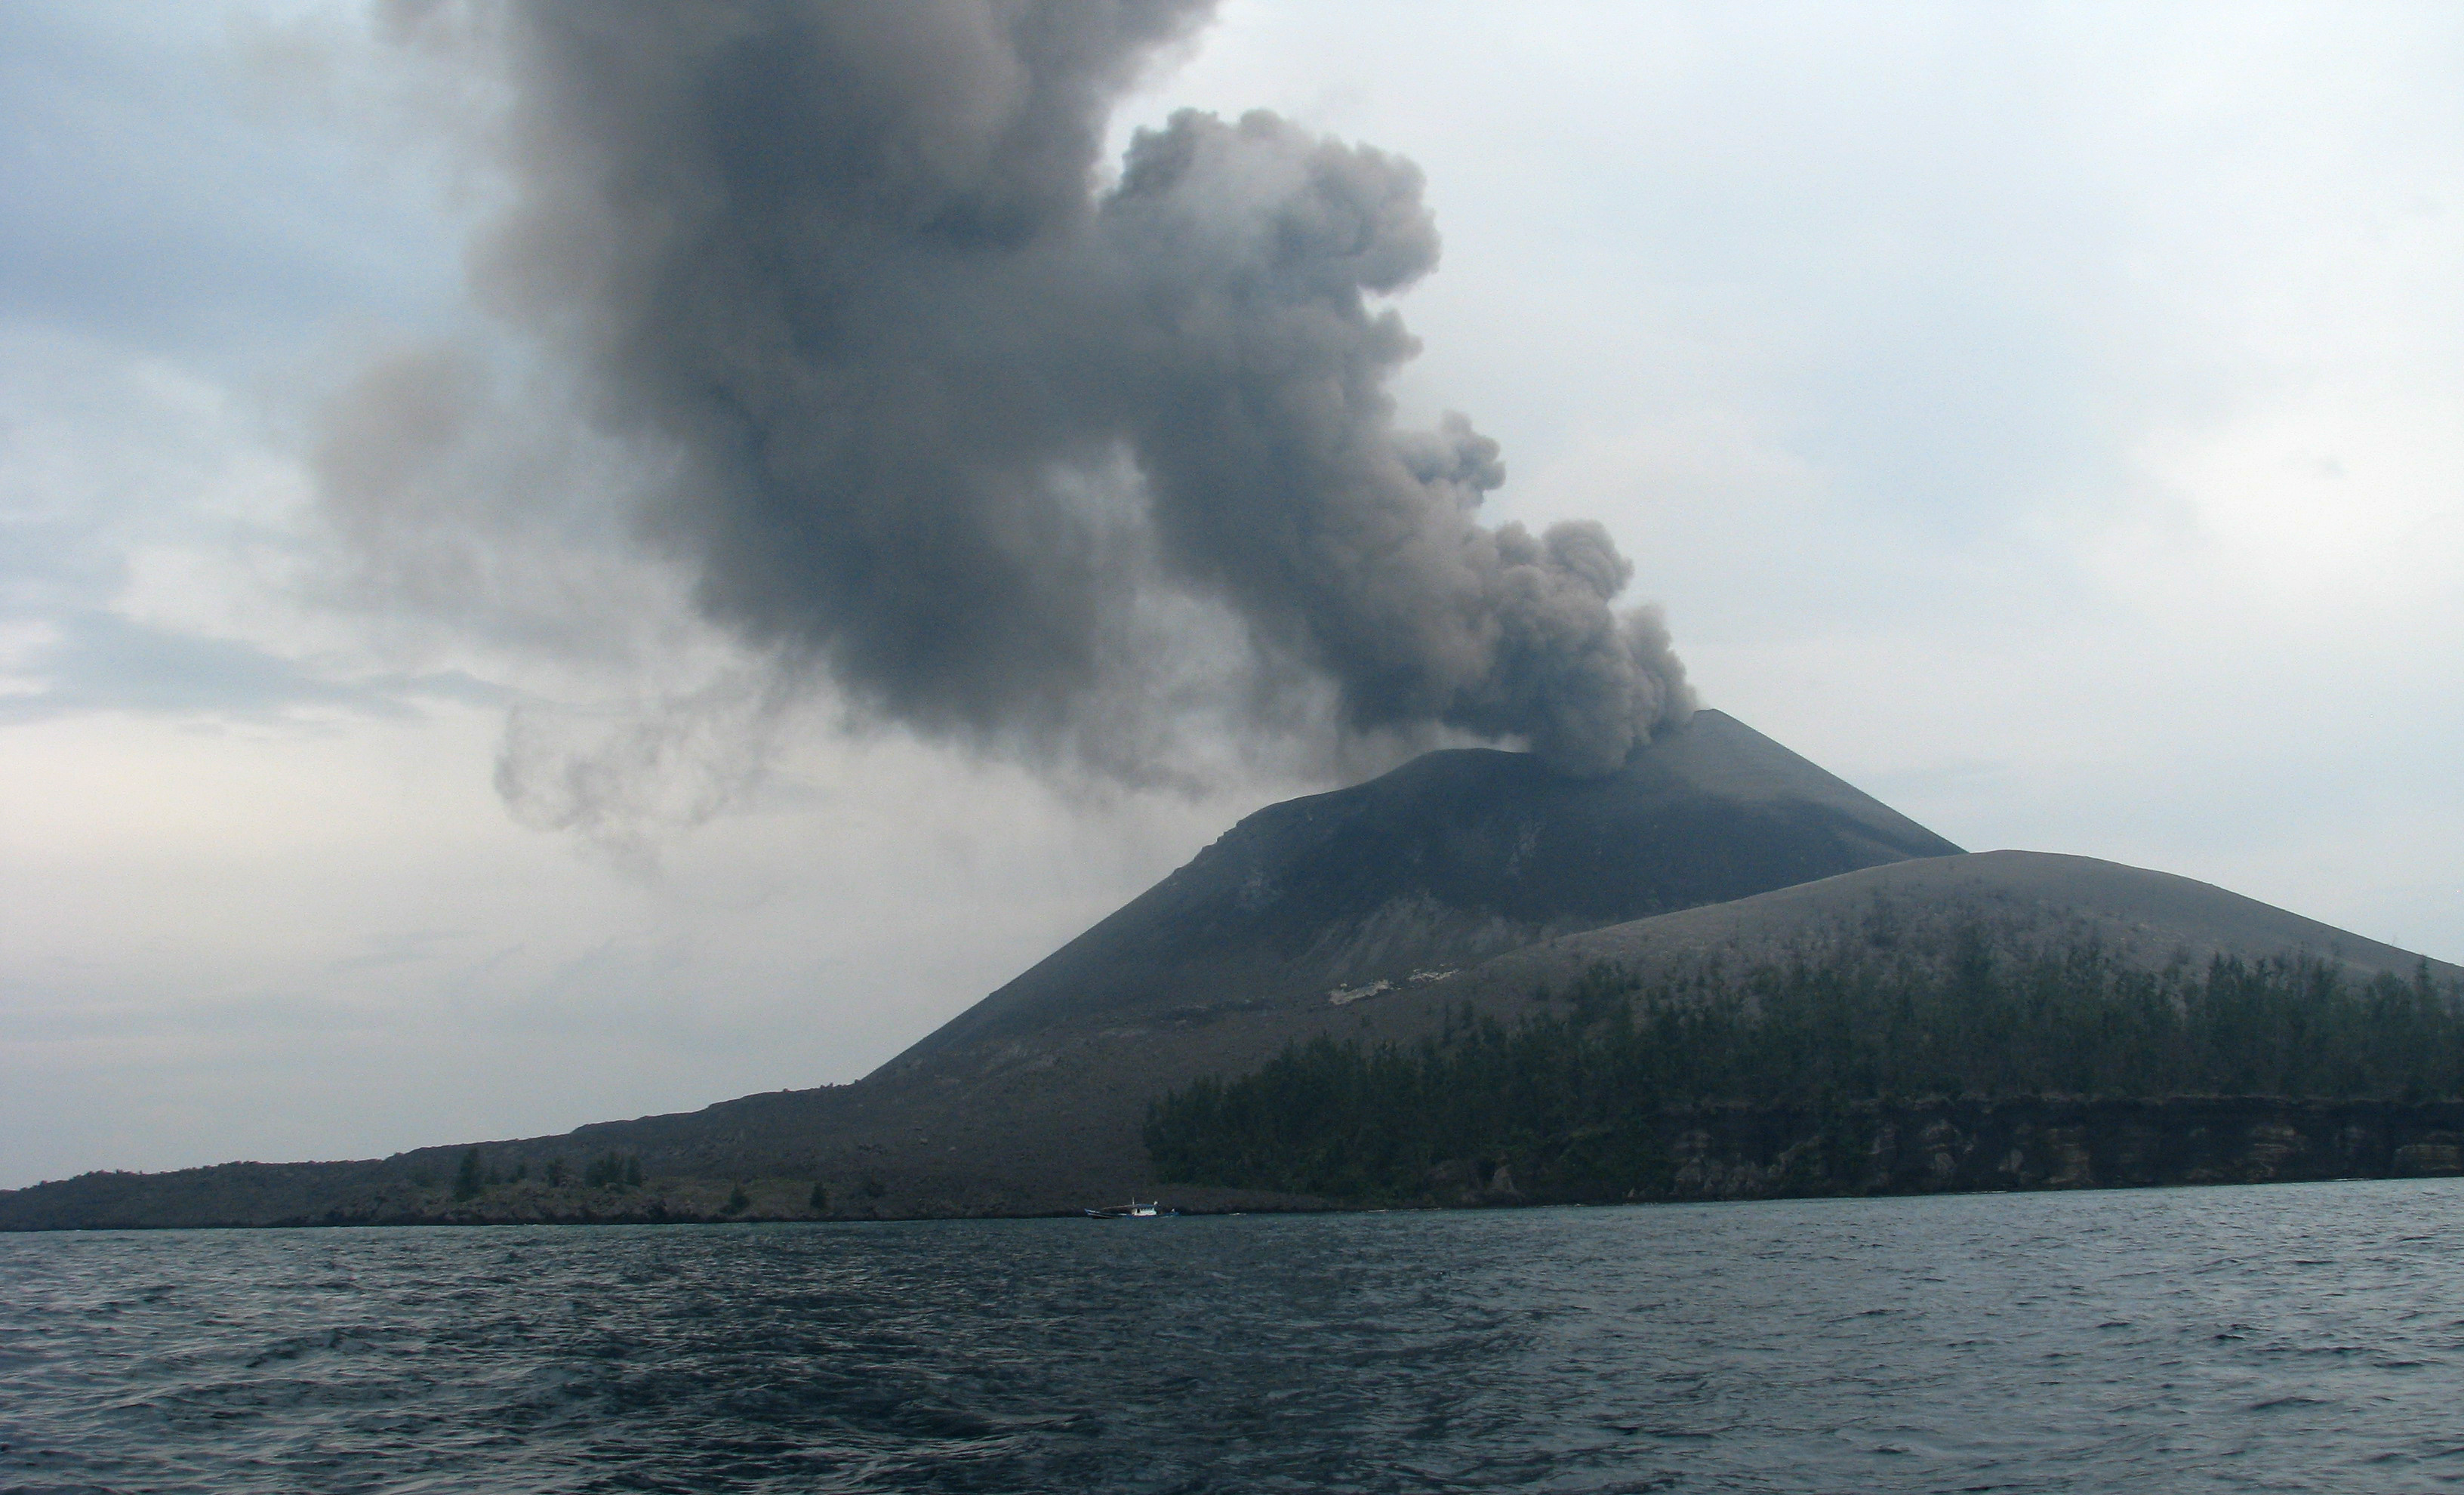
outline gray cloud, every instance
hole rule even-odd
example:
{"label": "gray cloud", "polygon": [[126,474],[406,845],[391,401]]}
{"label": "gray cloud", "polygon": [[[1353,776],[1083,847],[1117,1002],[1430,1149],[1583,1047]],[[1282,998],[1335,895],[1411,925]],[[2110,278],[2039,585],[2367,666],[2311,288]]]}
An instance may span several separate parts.
{"label": "gray cloud", "polygon": [[43,620],[52,636],[27,651],[11,671],[41,681],[36,690],[0,695],[0,724],[31,722],[91,710],[268,719],[300,708],[326,708],[368,716],[396,717],[411,715],[410,699],[422,697],[490,706],[513,705],[514,693],[455,670],[423,674],[386,673],[335,678],[302,662],[272,654],[248,642],[169,631],[99,610],[57,613]]}
{"label": "gray cloud", "polygon": [[[1285,731],[1320,698],[1338,735],[1517,737],[1570,772],[1603,772],[1691,703],[1658,614],[1612,607],[1632,569],[1597,524],[1485,528],[1474,516],[1504,475],[1496,446],[1456,416],[1433,432],[1398,429],[1387,383],[1418,347],[1394,310],[1374,304],[1434,268],[1439,239],[1412,165],[1255,112],[1235,121],[1189,112],[1137,137],[1110,186],[1097,157],[1109,106],[1156,53],[1187,39],[1210,8],[1194,0],[923,0],[893,6],[477,3],[396,5],[396,33],[500,73],[511,101],[502,139],[517,203],[476,259],[480,296],[578,376],[593,424],[674,464],[674,478],[630,500],[638,532],[693,572],[700,609],[797,673],[824,671],[858,709],[933,736],[1133,772],[1187,705],[1173,624],[1193,598],[1234,623],[1243,659],[1216,684],[1218,713],[1251,730]],[[408,530],[472,525],[473,509],[364,480],[343,482],[357,533],[434,558]],[[324,451],[328,483],[371,465],[346,429]],[[398,435],[378,383],[367,429]]]}

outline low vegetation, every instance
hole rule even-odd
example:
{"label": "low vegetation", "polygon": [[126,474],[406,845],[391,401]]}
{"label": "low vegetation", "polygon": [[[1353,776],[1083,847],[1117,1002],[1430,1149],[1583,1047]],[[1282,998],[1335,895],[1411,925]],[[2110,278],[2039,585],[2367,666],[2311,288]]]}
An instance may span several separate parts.
{"label": "low vegetation", "polygon": [[1144,1137],[1161,1179],[1396,1202],[1427,1198],[1461,1179],[1494,1179],[1503,1163],[1518,1195],[1618,1198],[1670,1173],[1668,1115],[1718,1105],[1786,1108],[1844,1137],[1855,1129],[1820,1120],[1928,1099],[2252,1097],[2366,1099],[2415,1103],[2464,1098],[2464,995],[2429,976],[2356,981],[2319,960],[2216,961],[2203,968],[2136,969],[2090,942],[2008,958],[1980,931],[1966,930],[1932,962],[1835,956],[1652,984],[1603,967],[1513,1023],[1463,1010],[1436,1036],[1411,1046],[1320,1040],[1291,1047],[1252,1074],[1175,1090],[1151,1107]]}

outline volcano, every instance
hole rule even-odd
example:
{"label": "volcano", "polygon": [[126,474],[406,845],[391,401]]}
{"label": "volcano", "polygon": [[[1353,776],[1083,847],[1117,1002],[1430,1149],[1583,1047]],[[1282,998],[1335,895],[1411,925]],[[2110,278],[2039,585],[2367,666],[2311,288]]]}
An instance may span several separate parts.
{"label": "volcano", "polygon": [[[795,1215],[817,1181],[841,1212],[900,1216],[1053,1213],[1154,1189],[1139,1132],[1149,1100],[1201,1076],[1239,1074],[1312,1037],[1414,1040],[1467,1005],[1506,1017],[1602,961],[1642,971],[1820,956],[1847,942],[1946,949],[1949,930],[1981,931],[2013,950],[2085,937],[2140,964],[2300,955],[2367,975],[2463,972],[2190,880],[2079,857],[1960,848],[1723,713],[1705,710],[1602,778],[1565,778],[1529,756],[1485,749],[1432,752],[1372,781],[1260,809],[1161,882],[857,1084],[752,1096],[687,1113],[588,1126],[561,1136],[479,1144],[494,1165],[542,1173],[551,1160],[625,1154],[676,1188],[677,1211],[713,1210],[737,1180],[770,1180],[761,1209]],[[160,1176],[100,1175],[0,1195],[0,1227],[558,1217],[560,1196],[448,1211],[437,1189],[468,1144],[359,1164],[237,1165]],[[1187,1189],[1180,1203],[1219,1207],[1299,1202]]]}
{"label": "volcano", "polygon": [[1480,749],[1435,751],[1364,784],[1276,804],[1250,815],[1186,866],[893,1061],[887,1074],[930,1067],[1064,1023],[1187,1021],[1223,1010],[1324,1005],[1333,995],[1389,989],[1568,934],[1741,897],[1896,861],[1958,854],[1960,848],[1723,713],[1705,710],[1631,756],[1621,772],[1590,780],[1559,776],[1529,755]]}
{"label": "volcano", "polygon": [[1200,1074],[1237,1070],[1318,1032],[1417,1032],[1485,961],[1573,935],[1910,860],[1960,856],[1959,847],[1725,714],[1703,710],[1603,778],[1567,778],[1526,754],[1476,749],[1435,751],[1364,784],[1272,805],[1246,818],[1178,870],[854,1086],[747,1098],[692,1114],[582,1130],[576,1143],[637,1153],[650,1172],[803,1174],[881,1185],[888,1205],[915,1213],[1035,1213],[1148,1187],[1137,1130],[1149,1098]]}

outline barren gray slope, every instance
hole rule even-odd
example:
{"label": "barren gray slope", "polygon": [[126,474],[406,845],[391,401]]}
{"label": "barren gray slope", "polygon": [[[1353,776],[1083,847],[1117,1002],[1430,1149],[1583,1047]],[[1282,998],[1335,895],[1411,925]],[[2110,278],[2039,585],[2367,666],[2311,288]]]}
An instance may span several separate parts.
{"label": "barren gray slope", "polygon": [[1956,846],[1723,713],[1707,710],[1637,752],[1617,774],[1584,780],[1557,775],[1529,756],[1481,749],[1430,753],[1369,783],[1276,804],[1249,816],[1189,864],[885,1066],[882,1075],[941,1064],[975,1045],[1025,1042],[1051,1023],[1205,1011],[1229,1003],[1315,1005],[1332,989],[1404,980],[1415,971],[1462,966],[1553,935],[1737,897],[1882,863],[1957,852]]}

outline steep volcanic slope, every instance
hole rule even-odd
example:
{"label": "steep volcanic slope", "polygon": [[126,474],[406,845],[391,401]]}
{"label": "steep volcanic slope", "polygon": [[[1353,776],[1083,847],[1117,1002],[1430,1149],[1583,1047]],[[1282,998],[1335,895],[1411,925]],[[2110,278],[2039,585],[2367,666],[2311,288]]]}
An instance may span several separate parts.
{"label": "steep volcanic slope", "polygon": [[1253,814],[1177,871],[902,1055],[884,1073],[939,1065],[973,1047],[1024,1040],[1053,1023],[1199,1014],[1228,1004],[1319,1004],[1336,988],[1360,990],[1477,961],[1554,935],[1738,897],[1881,864],[1955,853],[1958,847],[1722,713],[1706,710],[1634,756],[1620,773],[1594,780],[1560,777],[1529,756],[1479,749],[1434,752],[1367,784],[1276,804]]}

